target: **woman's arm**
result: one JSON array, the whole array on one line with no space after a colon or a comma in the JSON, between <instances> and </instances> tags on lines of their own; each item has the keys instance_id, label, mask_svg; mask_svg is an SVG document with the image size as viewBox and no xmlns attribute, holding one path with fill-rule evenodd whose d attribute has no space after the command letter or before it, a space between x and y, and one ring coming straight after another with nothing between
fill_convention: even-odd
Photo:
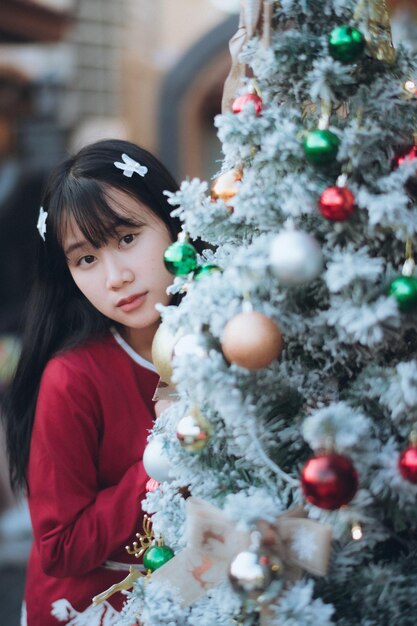
<instances>
[{"instance_id":1,"label":"woman's arm","mask_svg":"<svg viewBox=\"0 0 417 626\"><path fill-rule=\"evenodd\" d=\"M90 381L80 380L81 374L68 368L66 363L56 359L48 364L42 380L32 437L29 467L29 502L36 545L40 555L42 566L46 574L60 578L82 575L95 568L108 558L110 554L124 545L128 537L133 536L139 525L140 505L148 478L140 459L128 467L116 485L104 488L98 483L99 448L102 427L99 404ZM125 450L114 449L115 464L120 466Z\"/></svg>"}]
</instances>

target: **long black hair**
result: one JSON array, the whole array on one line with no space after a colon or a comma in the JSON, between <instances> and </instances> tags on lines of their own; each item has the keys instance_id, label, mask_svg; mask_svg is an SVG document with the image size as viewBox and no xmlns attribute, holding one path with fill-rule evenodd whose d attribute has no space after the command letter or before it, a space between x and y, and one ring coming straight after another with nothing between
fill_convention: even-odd
<instances>
[{"instance_id":1,"label":"long black hair","mask_svg":"<svg viewBox=\"0 0 417 626\"><path fill-rule=\"evenodd\" d=\"M175 192L179 186L163 165L149 152L129 142L118 140L106 140L89 145L57 167L49 178L42 204L47 213L45 242L39 236L39 249L34 284L28 301L25 327L22 342L22 351L15 375L6 398L4 411L11 483L14 490L27 486L27 467L34 416L41 377L46 364L54 354L107 331L112 322L96 310L83 295L73 281L62 246L66 224L72 217L87 240L96 247L104 245L120 225L135 225L134 220L114 211L109 205L106 195L110 188L125 192L146 206L165 223L174 242L181 229L180 220L172 217L164 190ZM143 177L134 172L130 178L114 165L122 160L123 153L149 170Z\"/></svg>"}]
</instances>

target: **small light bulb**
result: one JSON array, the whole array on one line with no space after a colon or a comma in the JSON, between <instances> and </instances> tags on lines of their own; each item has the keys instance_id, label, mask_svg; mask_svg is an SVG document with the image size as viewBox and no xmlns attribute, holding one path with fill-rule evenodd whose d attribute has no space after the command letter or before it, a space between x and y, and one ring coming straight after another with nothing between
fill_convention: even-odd
<instances>
[{"instance_id":1,"label":"small light bulb","mask_svg":"<svg viewBox=\"0 0 417 626\"><path fill-rule=\"evenodd\" d=\"M407 91L412 94L416 94L417 90L417 86L415 82L412 80L407 80L404 86Z\"/></svg>"},{"instance_id":2,"label":"small light bulb","mask_svg":"<svg viewBox=\"0 0 417 626\"><path fill-rule=\"evenodd\" d=\"M351 532L353 540L358 541L363 537L363 531L361 526L359 523L355 523L352 527Z\"/></svg>"}]
</instances>

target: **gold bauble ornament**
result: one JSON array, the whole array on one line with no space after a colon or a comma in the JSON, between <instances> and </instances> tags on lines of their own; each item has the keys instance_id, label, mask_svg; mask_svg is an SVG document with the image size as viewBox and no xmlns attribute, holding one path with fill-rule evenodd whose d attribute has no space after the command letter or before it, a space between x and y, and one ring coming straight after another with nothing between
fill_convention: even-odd
<instances>
[{"instance_id":1,"label":"gold bauble ornament","mask_svg":"<svg viewBox=\"0 0 417 626\"><path fill-rule=\"evenodd\" d=\"M152 345L152 360L162 381L169 385L173 384L171 378L173 373L172 360L175 346L177 342L184 333L181 329L174 334L167 328L166 324L161 323L155 334Z\"/></svg>"},{"instance_id":2,"label":"gold bauble ornament","mask_svg":"<svg viewBox=\"0 0 417 626\"><path fill-rule=\"evenodd\" d=\"M281 332L275 322L266 316L256 311L241 312L229 321L224 330L221 343L224 355L228 361L250 370L256 370L266 367L281 355L283 344L283 340Z\"/></svg>"},{"instance_id":3,"label":"gold bauble ornament","mask_svg":"<svg viewBox=\"0 0 417 626\"><path fill-rule=\"evenodd\" d=\"M194 407L190 413L180 419L177 426L176 435L179 442L182 447L189 452L196 453L201 451L209 442L211 435L211 429L210 425L197 408Z\"/></svg>"},{"instance_id":4,"label":"gold bauble ornament","mask_svg":"<svg viewBox=\"0 0 417 626\"><path fill-rule=\"evenodd\" d=\"M230 204L230 200L235 196L238 190L238 185L236 184L242 180L242 171L239 167L221 174L216 178L211 189L211 199L214 200L220 199L224 201L227 207L233 211L233 207Z\"/></svg>"}]
</instances>

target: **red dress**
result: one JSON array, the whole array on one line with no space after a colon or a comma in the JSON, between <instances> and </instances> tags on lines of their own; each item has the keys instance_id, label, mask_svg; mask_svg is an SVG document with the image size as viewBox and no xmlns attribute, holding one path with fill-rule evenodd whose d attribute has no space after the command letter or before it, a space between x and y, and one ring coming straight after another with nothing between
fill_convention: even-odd
<instances>
[{"instance_id":1,"label":"red dress","mask_svg":"<svg viewBox=\"0 0 417 626\"><path fill-rule=\"evenodd\" d=\"M102 565L106 561L138 564L136 559L126 554L125 545L132 543L142 526L141 504L148 478L141 461L147 438L155 417L152 397L159 379L154 366L132 351L116 333L64 352L49 361L42 376L31 443L28 473L30 510L34 534L34 543L28 565L25 597L27 626L56 626L64 624L82 626L111 626L125 599L120 592L98 607L91 607L91 598L126 577L128 571L107 569Z\"/></svg>"}]
</instances>

